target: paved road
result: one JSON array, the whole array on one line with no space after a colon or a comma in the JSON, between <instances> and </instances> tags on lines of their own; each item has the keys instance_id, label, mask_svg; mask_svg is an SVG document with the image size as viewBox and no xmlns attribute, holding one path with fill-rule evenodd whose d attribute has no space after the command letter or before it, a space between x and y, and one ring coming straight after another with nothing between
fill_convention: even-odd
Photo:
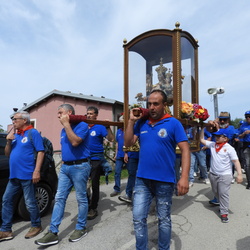
<instances>
[{"instance_id":1,"label":"paved road","mask_svg":"<svg viewBox=\"0 0 250 250\"><path fill-rule=\"evenodd\" d=\"M229 217L230 222L226 224L221 223L219 216L218 207L213 207L207 203L212 196L210 186L197 181L186 196L182 197L173 196L172 222L173 224L171 250L210 250L214 249L223 250L250 250L250 190L246 190L244 184L234 184L231 186L230 213ZM77 205L75 199L75 193L73 192L69 195L65 213L65 217L60 227L59 240L59 244L48 247L42 247L34 244L34 240L41 237L43 233L33 239L24 239L24 236L29 228L29 222L15 221L13 228L15 238L10 241L0 242L0 250L24 250L43 249L47 248L51 250L61 249L74 250L82 249L93 250L130 250L135 249L135 241L133 231L131 207L119 201L117 197L109 197L113 184L101 186L101 199L99 207L99 216L95 219L87 223L88 235L78 242L70 243L67 239L74 229L77 211ZM148 219L149 235L149 249L157 249L157 221L154 215L154 207L153 205ZM48 227L50 219L50 214L42 218L43 225L46 232ZM125 184L123 180L122 189L125 190Z\"/></svg>"}]
</instances>

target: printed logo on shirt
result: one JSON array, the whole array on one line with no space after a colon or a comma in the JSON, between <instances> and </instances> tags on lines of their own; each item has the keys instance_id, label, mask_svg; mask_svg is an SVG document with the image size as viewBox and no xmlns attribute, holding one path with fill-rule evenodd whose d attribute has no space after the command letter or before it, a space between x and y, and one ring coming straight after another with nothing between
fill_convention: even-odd
<instances>
[{"instance_id":1,"label":"printed logo on shirt","mask_svg":"<svg viewBox=\"0 0 250 250\"><path fill-rule=\"evenodd\" d=\"M158 135L158 136L162 138L166 138L167 136L167 132L165 128L163 128L159 130Z\"/></svg>"},{"instance_id":2,"label":"printed logo on shirt","mask_svg":"<svg viewBox=\"0 0 250 250\"><path fill-rule=\"evenodd\" d=\"M142 134L148 133L148 131L141 131L141 135Z\"/></svg>"},{"instance_id":3,"label":"printed logo on shirt","mask_svg":"<svg viewBox=\"0 0 250 250\"><path fill-rule=\"evenodd\" d=\"M92 136L96 136L96 131L93 131L89 134Z\"/></svg>"},{"instance_id":4,"label":"printed logo on shirt","mask_svg":"<svg viewBox=\"0 0 250 250\"><path fill-rule=\"evenodd\" d=\"M22 143L26 143L28 140L27 136L26 138L25 136L21 141Z\"/></svg>"}]
</instances>

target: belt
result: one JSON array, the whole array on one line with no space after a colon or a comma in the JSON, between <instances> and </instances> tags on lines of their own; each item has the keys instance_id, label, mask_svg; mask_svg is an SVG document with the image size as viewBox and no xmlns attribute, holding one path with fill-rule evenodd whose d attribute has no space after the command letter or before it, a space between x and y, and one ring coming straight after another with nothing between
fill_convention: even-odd
<instances>
[{"instance_id":1,"label":"belt","mask_svg":"<svg viewBox=\"0 0 250 250\"><path fill-rule=\"evenodd\" d=\"M64 164L69 165L76 165L80 164L84 162L88 162L88 159L86 158L84 159L72 161L65 161Z\"/></svg>"}]
</instances>

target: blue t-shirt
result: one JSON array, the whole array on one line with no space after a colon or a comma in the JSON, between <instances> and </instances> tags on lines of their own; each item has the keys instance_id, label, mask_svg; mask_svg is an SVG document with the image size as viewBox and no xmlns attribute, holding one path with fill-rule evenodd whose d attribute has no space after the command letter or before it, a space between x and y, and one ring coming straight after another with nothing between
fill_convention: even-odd
<instances>
[{"instance_id":1,"label":"blue t-shirt","mask_svg":"<svg viewBox=\"0 0 250 250\"><path fill-rule=\"evenodd\" d=\"M225 128L227 130L229 141L228 143L231 144L233 143L233 139L235 138L237 133L233 125L229 125L229 126ZM212 141L216 142L215 137L212 133Z\"/></svg>"},{"instance_id":2,"label":"blue t-shirt","mask_svg":"<svg viewBox=\"0 0 250 250\"><path fill-rule=\"evenodd\" d=\"M134 133L139 136L140 142L139 163L138 167L137 176L138 177L160 181L167 182L175 183L176 179L175 170L176 148L177 143L184 141L187 141L187 137L183 127L181 123L176 119L176 118L172 117L161 120L154 125L149 125L148 121L139 120L135 126Z\"/></svg>"},{"instance_id":3,"label":"blue t-shirt","mask_svg":"<svg viewBox=\"0 0 250 250\"><path fill-rule=\"evenodd\" d=\"M24 134L25 135L15 134L15 138L12 142L11 147L12 147L10 155L10 159L9 163L10 167L10 174L9 178L11 179L16 178L23 180L31 180L35 167L36 161L35 163L34 151L44 151L43 140L40 134L36 129L32 129L31 133L32 137L32 139L29 138L29 130L25 131Z\"/></svg>"},{"instance_id":4,"label":"blue t-shirt","mask_svg":"<svg viewBox=\"0 0 250 250\"><path fill-rule=\"evenodd\" d=\"M62 159L64 161L73 161L82 159L89 158L90 154L89 147L88 148L89 136L88 126L85 122L81 122L75 125L71 125L71 127L74 133L83 140L78 146L74 147L70 142L67 136L65 129L63 128L61 132L61 139Z\"/></svg>"},{"instance_id":5,"label":"blue t-shirt","mask_svg":"<svg viewBox=\"0 0 250 250\"><path fill-rule=\"evenodd\" d=\"M89 132L90 136L89 141L90 155L97 154L103 154L104 150L103 145L103 141L104 137L106 137L108 133L107 134L107 130L105 126L97 124L95 124L95 125L89 128ZM94 159L100 159L97 157L91 157L92 161Z\"/></svg>"},{"instance_id":6,"label":"blue t-shirt","mask_svg":"<svg viewBox=\"0 0 250 250\"><path fill-rule=\"evenodd\" d=\"M124 156L123 145L124 147L124 133L123 129L118 129L116 135L116 141L118 145L117 156L119 158L123 158Z\"/></svg>"},{"instance_id":7,"label":"blue t-shirt","mask_svg":"<svg viewBox=\"0 0 250 250\"><path fill-rule=\"evenodd\" d=\"M239 134L242 134L244 131L249 130L250 130L250 124L249 124L246 122L244 122L239 129ZM250 134L246 134L242 139L243 139L243 142L250 142ZM250 145L248 146L249 148L250 146Z\"/></svg>"}]
</instances>

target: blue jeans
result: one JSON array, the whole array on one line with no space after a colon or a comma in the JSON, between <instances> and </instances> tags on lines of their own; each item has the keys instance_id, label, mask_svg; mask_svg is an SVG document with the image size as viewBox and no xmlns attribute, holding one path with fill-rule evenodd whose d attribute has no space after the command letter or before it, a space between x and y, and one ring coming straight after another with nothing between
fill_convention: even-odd
<instances>
[{"instance_id":1,"label":"blue jeans","mask_svg":"<svg viewBox=\"0 0 250 250\"><path fill-rule=\"evenodd\" d=\"M133 218L134 226L136 241L136 250L145 250L149 248L147 247L148 241L147 218L149 211L150 205L154 196L156 199L156 204L158 220L158 226L159 234L158 241L159 249L163 250L163 249L167 250L170 249L171 231L171 213L172 199L174 188L174 183L170 183L140 178L137 177L135 186L134 190L133 213Z\"/></svg>"},{"instance_id":2,"label":"blue jeans","mask_svg":"<svg viewBox=\"0 0 250 250\"><path fill-rule=\"evenodd\" d=\"M121 173L124 162L124 158L122 157L118 157L117 159L116 157L115 172L115 182L114 189L116 192L120 192L120 185Z\"/></svg>"},{"instance_id":3,"label":"blue jeans","mask_svg":"<svg viewBox=\"0 0 250 250\"><path fill-rule=\"evenodd\" d=\"M139 159L137 158L129 158L128 161L127 165L128 175L129 175L128 178L126 189L126 193L129 198L133 197L132 196L133 191L135 184L137 168L138 168L138 163Z\"/></svg>"},{"instance_id":4,"label":"blue jeans","mask_svg":"<svg viewBox=\"0 0 250 250\"><path fill-rule=\"evenodd\" d=\"M36 193L35 186L31 180L10 179L8 183L4 194L2 200L2 224L1 231L11 231L12 225L12 220L14 211L13 204L14 197L22 188L23 192L26 206L30 214L31 223L32 227L37 227L41 225L41 221L39 211L37 204L36 197L35 198Z\"/></svg>"},{"instance_id":5,"label":"blue jeans","mask_svg":"<svg viewBox=\"0 0 250 250\"><path fill-rule=\"evenodd\" d=\"M69 193L74 185L78 207L78 214L77 223L75 229L78 230L82 230L86 226L88 209L87 188L87 183L90 173L90 162L85 162L78 165L68 165L62 164L60 172L57 192L55 198L55 203L51 219L50 230L54 233L59 233L59 226L63 218L66 203Z\"/></svg>"},{"instance_id":6,"label":"blue jeans","mask_svg":"<svg viewBox=\"0 0 250 250\"><path fill-rule=\"evenodd\" d=\"M197 151L199 152L195 152L191 153L191 162L190 167L189 180L190 182L194 182L194 177L195 165L196 161L198 162L200 171L200 177L207 179L208 178L206 162L206 151Z\"/></svg>"}]
</instances>

